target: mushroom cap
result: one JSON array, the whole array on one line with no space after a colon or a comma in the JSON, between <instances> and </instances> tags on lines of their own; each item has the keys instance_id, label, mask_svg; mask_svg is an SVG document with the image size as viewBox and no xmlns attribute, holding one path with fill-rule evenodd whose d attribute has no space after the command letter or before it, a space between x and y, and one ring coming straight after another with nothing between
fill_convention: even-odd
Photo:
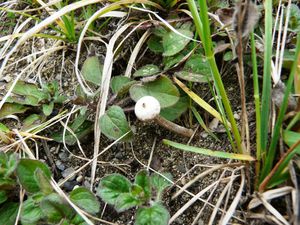
<instances>
[{"instance_id":1,"label":"mushroom cap","mask_svg":"<svg viewBox=\"0 0 300 225\"><path fill-rule=\"evenodd\" d=\"M160 105L159 101L155 98L151 96L144 96L137 101L135 105L135 113L138 119L142 121L145 121L154 119L160 112Z\"/></svg>"}]
</instances>

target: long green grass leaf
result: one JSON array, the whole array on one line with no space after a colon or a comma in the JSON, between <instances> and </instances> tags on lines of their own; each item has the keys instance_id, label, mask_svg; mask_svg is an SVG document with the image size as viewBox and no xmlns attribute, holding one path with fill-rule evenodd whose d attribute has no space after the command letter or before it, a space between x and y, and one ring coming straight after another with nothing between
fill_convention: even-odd
<instances>
[{"instance_id":1,"label":"long green grass leaf","mask_svg":"<svg viewBox=\"0 0 300 225\"><path fill-rule=\"evenodd\" d=\"M244 154L238 154L226 152L219 151L215 151L208 149L197 147L190 146L188 145L182 144L165 139L164 138L163 143L166 145L172 146L172 147L186 151L205 155L215 157L223 158L240 160L247 161L253 161L256 159L252 157L252 156Z\"/></svg>"}]
</instances>

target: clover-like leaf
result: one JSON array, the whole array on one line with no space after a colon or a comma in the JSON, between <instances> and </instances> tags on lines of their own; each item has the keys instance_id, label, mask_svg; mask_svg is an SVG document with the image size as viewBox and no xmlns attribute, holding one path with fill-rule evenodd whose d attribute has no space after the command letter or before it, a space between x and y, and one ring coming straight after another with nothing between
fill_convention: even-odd
<instances>
[{"instance_id":1,"label":"clover-like leaf","mask_svg":"<svg viewBox=\"0 0 300 225\"><path fill-rule=\"evenodd\" d=\"M111 139L115 140L121 137L127 133L127 132L131 132L126 136L121 140L125 141L129 140L132 137L131 128L130 128L125 115L122 108L118 106L111 106L104 115L100 117L100 128L104 135Z\"/></svg>"},{"instance_id":2,"label":"clover-like leaf","mask_svg":"<svg viewBox=\"0 0 300 225\"><path fill-rule=\"evenodd\" d=\"M133 75L135 77L142 77L149 76L159 73L160 71L159 67L153 64L148 64L138 69Z\"/></svg>"},{"instance_id":3,"label":"clover-like leaf","mask_svg":"<svg viewBox=\"0 0 300 225\"><path fill-rule=\"evenodd\" d=\"M103 201L107 202L106 203L114 205L116 201L116 200L121 194L128 193L130 192L131 184L131 182L125 177L119 174L111 174L101 179L100 184L97 190L97 195L101 197Z\"/></svg>"},{"instance_id":4,"label":"clover-like leaf","mask_svg":"<svg viewBox=\"0 0 300 225\"><path fill-rule=\"evenodd\" d=\"M41 161L29 159L21 159L18 165L16 170L18 178L20 182L27 192L32 193L38 192L40 189L39 184L35 177L35 173L37 169L40 169L44 174L46 178L50 179L51 177L51 172L47 165L41 162Z\"/></svg>"},{"instance_id":5,"label":"clover-like leaf","mask_svg":"<svg viewBox=\"0 0 300 225\"><path fill-rule=\"evenodd\" d=\"M152 207L139 208L136 215L135 225L167 225L170 217L168 210L165 207L158 203L156 203L151 206Z\"/></svg>"},{"instance_id":6,"label":"clover-like leaf","mask_svg":"<svg viewBox=\"0 0 300 225\"><path fill-rule=\"evenodd\" d=\"M162 43L163 45L164 53L163 51L163 56L171 56L176 54L183 50L185 47L190 41L191 40L187 38L192 38L193 36L193 32L190 31L185 29L177 29L178 32L182 34L183 35L180 35L172 31L170 31L166 34L163 37Z\"/></svg>"},{"instance_id":7,"label":"clover-like leaf","mask_svg":"<svg viewBox=\"0 0 300 225\"><path fill-rule=\"evenodd\" d=\"M93 57L88 57L85 61L82 68L81 72L84 78L88 81L92 83L97 85L101 85L102 75L103 65L101 65L97 56L91 56Z\"/></svg>"},{"instance_id":8,"label":"clover-like leaf","mask_svg":"<svg viewBox=\"0 0 300 225\"><path fill-rule=\"evenodd\" d=\"M79 207L87 212L93 214L95 214L99 211L100 207L100 203L99 202L92 192L87 189L83 187L79 187L75 189L70 193L70 200L74 203Z\"/></svg>"},{"instance_id":9,"label":"clover-like leaf","mask_svg":"<svg viewBox=\"0 0 300 225\"><path fill-rule=\"evenodd\" d=\"M143 84L137 84L133 85L130 89L130 95L133 100L136 101L145 96L152 96L156 98L160 103L161 108L165 108L174 105L179 99L179 92L177 88L168 77L164 76L160 76L159 78L153 81Z\"/></svg>"}]
</instances>

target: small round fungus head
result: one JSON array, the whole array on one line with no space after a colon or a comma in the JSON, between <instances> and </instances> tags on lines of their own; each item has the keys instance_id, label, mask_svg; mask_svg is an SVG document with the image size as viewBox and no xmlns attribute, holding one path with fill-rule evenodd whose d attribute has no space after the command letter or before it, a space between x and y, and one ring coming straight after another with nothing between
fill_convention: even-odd
<instances>
[{"instance_id":1,"label":"small round fungus head","mask_svg":"<svg viewBox=\"0 0 300 225\"><path fill-rule=\"evenodd\" d=\"M138 119L142 121L145 121L154 119L160 112L160 105L159 101L155 98L151 96L144 96L137 101L135 107L135 113Z\"/></svg>"}]
</instances>

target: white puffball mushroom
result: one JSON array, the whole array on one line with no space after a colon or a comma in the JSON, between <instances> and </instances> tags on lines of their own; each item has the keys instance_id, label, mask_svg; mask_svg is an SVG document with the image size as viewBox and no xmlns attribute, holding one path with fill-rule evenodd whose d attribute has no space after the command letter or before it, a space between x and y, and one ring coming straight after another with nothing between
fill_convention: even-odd
<instances>
[{"instance_id":1,"label":"white puffball mushroom","mask_svg":"<svg viewBox=\"0 0 300 225\"><path fill-rule=\"evenodd\" d=\"M157 116L159 115L161 107L159 101L155 98L151 96L144 96L137 101L135 105L135 114L139 120L144 121L152 120L153 119Z\"/></svg>"}]
</instances>

